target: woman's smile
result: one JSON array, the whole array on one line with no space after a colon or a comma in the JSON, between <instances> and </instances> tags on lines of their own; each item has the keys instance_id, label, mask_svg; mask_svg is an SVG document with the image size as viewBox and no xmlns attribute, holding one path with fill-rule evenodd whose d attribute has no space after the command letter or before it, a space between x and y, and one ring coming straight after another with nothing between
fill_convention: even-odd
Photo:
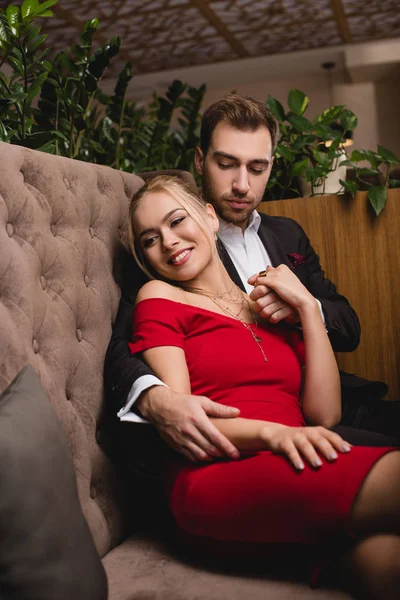
<instances>
[{"instance_id":1,"label":"woman's smile","mask_svg":"<svg viewBox=\"0 0 400 600\"><path fill-rule=\"evenodd\" d=\"M176 266L180 266L186 263L189 259L191 255L193 248L187 248L174 253L168 260L168 264L170 264Z\"/></svg>"}]
</instances>

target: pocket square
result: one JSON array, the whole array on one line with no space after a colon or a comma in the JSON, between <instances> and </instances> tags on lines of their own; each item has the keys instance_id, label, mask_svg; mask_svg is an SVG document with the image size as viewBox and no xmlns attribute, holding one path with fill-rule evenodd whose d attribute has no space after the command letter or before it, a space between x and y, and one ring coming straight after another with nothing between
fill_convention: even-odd
<instances>
[{"instance_id":1,"label":"pocket square","mask_svg":"<svg viewBox=\"0 0 400 600\"><path fill-rule=\"evenodd\" d=\"M306 260L304 256L296 253L292 253L287 255L291 263L292 268L294 269L304 264L305 264Z\"/></svg>"}]
</instances>

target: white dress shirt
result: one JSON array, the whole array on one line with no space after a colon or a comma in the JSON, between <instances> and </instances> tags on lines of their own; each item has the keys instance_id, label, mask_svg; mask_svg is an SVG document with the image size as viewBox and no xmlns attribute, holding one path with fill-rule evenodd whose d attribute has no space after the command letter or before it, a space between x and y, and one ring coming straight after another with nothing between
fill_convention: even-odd
<instances>
[{"instance_id":1,"label":"white dress shirt","mask_svg":"<svg viewBox=\"0 0 400 600\"><path fill-rule=\"evenodd\" d=\"M247 279L252 275L261 271L272 264L266 250L258 234L258 230L261 222L260 214L256 211L252 212L248 226L244 232L241 228L231 223L225 221L219 217L220 226L218 236L228 252L245 287L247 293L251 292L254 287L247 283Z\"/></svg>"},{"instance_id":2,"label":"white dress shirt","mask_svg":"<svg viewBox=\"0 0 400 600\"><path fill-rule=\"evenodd\" d=\"M268 254L258 234L258 230L261 222L261 218L258 212L254 211L250 218L248 226L244 232L241 228L218 217L220 225L218 236L228 252L248 293L252 291L253 287L247 283L248 278L252 275L261 271L271 264ZM128 421L140 423L149 423L131 410L135 402L143 391L155 385L166 385L153 375L146 375L137 379L134 383L129 393L126 405L117 413L121 421ZM320 301L316 299L319 306L323 321L325 324L325 319Z\"/></svg>"}]
</instances>

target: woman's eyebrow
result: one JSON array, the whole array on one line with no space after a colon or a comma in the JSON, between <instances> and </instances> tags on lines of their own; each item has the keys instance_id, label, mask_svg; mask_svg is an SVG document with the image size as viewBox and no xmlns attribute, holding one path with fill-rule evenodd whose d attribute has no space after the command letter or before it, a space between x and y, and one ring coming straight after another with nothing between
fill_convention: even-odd
<instances>
[{"instance_id":1,"label":"woman's eyebrow","mask_svg":"<svg viewBox=\"0 0 400 600\"><path fill-rule=\"evenodd\" d=\"M169 217L173 215L176 212L180 210L186 210L182 207L178 207L178 208L172 210L167 213L163 218L161 222L163 223L167 221ZM155 230L153 229L155 228L147 228L141 232L139 236L139 241L142 237L142 236Z\"/></svg>"}]
</instances>

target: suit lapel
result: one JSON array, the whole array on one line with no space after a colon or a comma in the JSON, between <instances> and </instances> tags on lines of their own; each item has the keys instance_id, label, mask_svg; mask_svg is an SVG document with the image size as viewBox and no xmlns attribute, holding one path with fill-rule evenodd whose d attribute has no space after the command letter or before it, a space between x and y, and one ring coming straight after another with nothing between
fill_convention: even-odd
<instances>
[{"instance_id":1,"label":"suit lapel","mask_svg":"<svg viewBox=\"0 0 400 600\"><path fill-rule=\"evenodd\" d=\"M280 264L285 264L291 268L291 264L286 254L284 249L275 233L268 226L262 219L258 231L258 235L267 252L273 266L277 266ZM228 252L220 239L218 237L217 246L219 255L232 280L244 291L246 291L243 283Z\"/></svg>"},{"instance_id":2,"label":"suit lapel","mask_svg":"<svg viewBox=\"0 0 400 600\"><path fill-rule=\"evenodd\" d=\"M258 231L258 235L262 242L271 260L272 266L276 267L280 264L285 264L291 268L291 264L283 248L274 232L265 224L262 219Z\"/></svg>"},{"instance_id":3,"label":"suit lapel","mask_svg":"<svg viewBox=\"0 0 400 600\"><path fill-rule=\"evenodd\" d=\"M217 243L217 247L219 255L225 267L233 282L241 288L244 292L246 291L243 283L230 256L222 242L218 237Z\"/></svg>"}]
</instances>

